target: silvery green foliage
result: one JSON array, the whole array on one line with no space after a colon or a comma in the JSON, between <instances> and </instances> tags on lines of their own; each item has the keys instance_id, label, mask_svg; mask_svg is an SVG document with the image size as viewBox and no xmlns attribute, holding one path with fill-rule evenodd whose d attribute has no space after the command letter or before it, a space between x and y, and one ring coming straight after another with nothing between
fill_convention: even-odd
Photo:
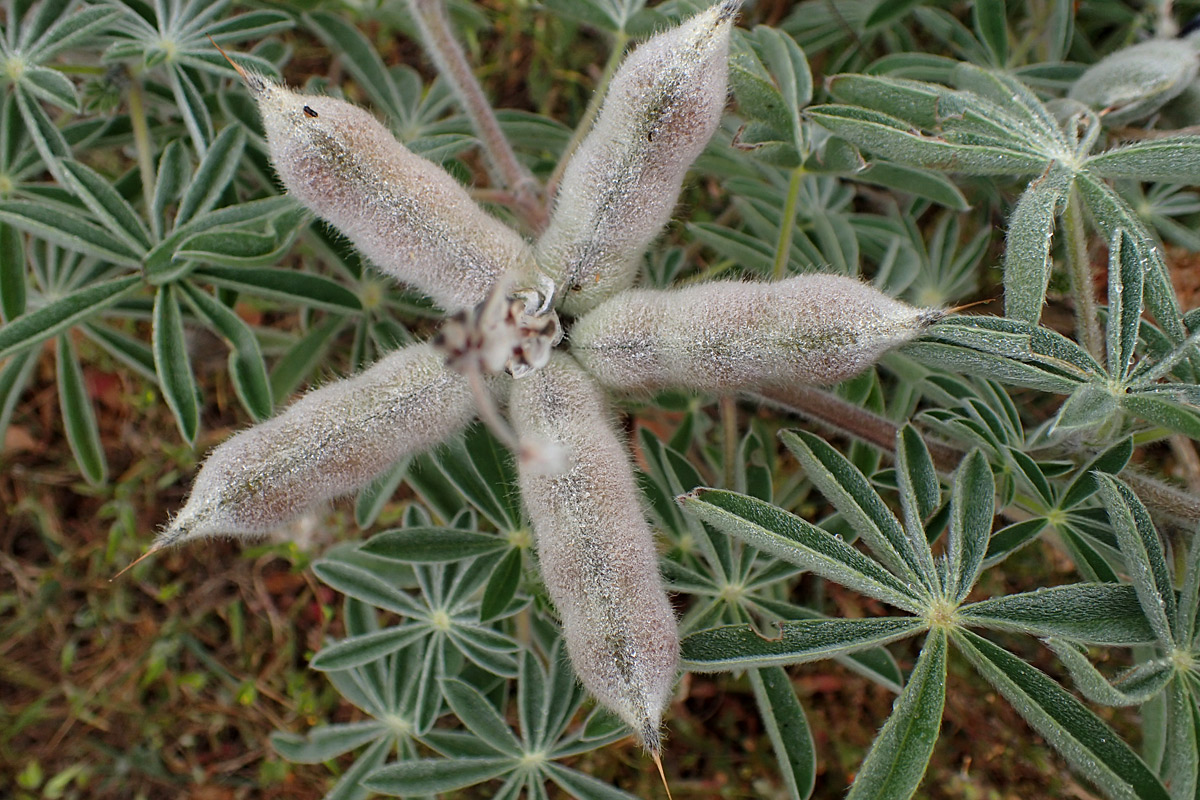
<instances>
[{"instance_id":1,"label":"silvery green foliage","mask_svg":"<svg viewBox=\"0 0 1200 800\"><path fill-rule=\"evenodd\" d=\"M205 417L194 334L214 333L229 346L227 380L250 418L262 421L215 448L167 539L218 531L256 534L360 484L354 518L369 527L402 480L414 491L399 528L327 554L314 572L346 597L344 639L324 646L312 662L367 719L276 739L286 757L321 762L363 747L330 796L449 791L495 779L498 797L626 797L576 770L580 755L635 731L654 748L681 637L684 669L744 671L789 796L808 797L818 782L817 749L787 666L829 657L900 696L851 789L855 796L912 796L941 726L947 653L956 648L1098 792L1114 797L1193 798L1197 784L1196 599L1195 499L1125 468L1171 430L1200 439L1196 314L1177 307L1157 238L1197 251L1195 196L1175 183L1200 179L1194 137L1123 141L1121 100L1066 97L1085 69L1161 26L1151 5L1109 4L1103 21L1062 0L1027 8L997 0L955 5L896 2L804 2L778 27L732 28L725 3L672 30L665 21L691 4L613 0L548 0L547 5L616 37L666 31L629 56L582 148L571 151L564 126L539 114L490 112L468 70L424 85L412 67L387 67L352 23L330 12L255 11L227 17L229 3L6 1L0 11L0 431L52 351L64 433L86 478L102 484L107 466L88 374L118 361L162 397L190 444ZM269 34L300 23L333 49L381 121L326 89L292 91L277 82L290 52ZM1139 707L1144 746L1137 754L1059 683L985 636L988 630L1043 639L1088 703ZM858 437L842 454L809 433L783 434L802 471L776 444L777 417L760 411L741 433L732 401L717 424L695 392L746 393ZM1042 591L979 598L979 571L1042 564L1041 546L1067 555L1080 581ZM1008 317L941 318L918 307L964 301L1003 257ZM830 604L798 602L802 585L835 579L890 609L876 618L839 619ZM642 252L674 208L681 178L701 151L705 190L684 199L698 214L646 257ZM558 206L542 239L528 183L566 149ZM471 173L477 160L456 158L480 142L501 218L479 209L449 174ZM660 436L635 423L636 470L612 413L645 404L674 411ZM641 188L609 209L567 198L586 163L611 187ZM1191 68L1176 40L1164 40L1152 104L1176 90ZM1043 303L1060 301L1063 266L1081 324L1075 339L1040 324ZM484 400L524 432L518 459L472 419ZM327 361L360 374L308 393L272 420L271 414ZM297 318L285 333L252 323L233 306L242 297ZM397 291L296 198L331 220L413 292ZM442 332L440 352L413 340L441 310L463 310ZM575 566L595 586L614 562L626 570L597 601L569 579ZM1186 87L1146 124L1189 124ZM1130 670L1112 674L1091 647L1133 647ZM806 384L837 380L911 336L917 339L830 392ZM1087 308L1088 270L1105 267L1106 309ZM1066 397L1018 407L1012 385ZM889 642L924 635L919 657L892 656ZM600 356L582 345L598 332L622 344ZM726 47L737 116L723 113ZM598 705L582 725L575 722L590 690L620 715ZM544 588L530 568L532 538L542 547ZM205 36L226 47L257 42L227 63ZM665 108L693 124L660 130ZM545 258L553 242L588 259ZM274 97L265 131L255 95ZM554 351L560 309L572 335ZM380 199L388 171L406 190ZM836 78L814 81L805 53ZM234 76L237 68L261 77L251 92ZM822 519L814 488L838 510ZM689 55L670 67L670 41ZM482 376L500 366L529 377ZM516 218L530 241L497 220Z\"/></svg>"},{"instance_id":2,"label":"silvery green foliage","mask_svg":"<svg viewBox=\"0 0 1200 800\"><path fill-rule=\"evenodd\" d=\"M1115 52L1093 65L1074 82L1067 96L1094 108L1108 124L1119 125L1144 119L1183 93L1196 78L1200 67L1200 56L1195 38L1182 39L1152 39Z\"/></svg>"},{"instance_id":3,"label":"silvery green foliage","mask_svg":"<svg viewBox=\"0 0 1200 800\"><path fill-rule=\"evenodd\" d=\"M568 653L585 687L631 726L648 749L659 752L661 717L675 679L677 646L673 613L660 582L652 536L637 507L635 482L618 440L606 424L600 388L564 354L549 363L523 363L508 398L520 449L521 487L538 542L543 577L563 621ZM453 308L473 300L479 309L448 324L438 342L449 366L476 377L505 367L506 343L503 308L513 308L514 343L533 322L538 308L505 298L537 287L512 284L531 272L521 266L522 240L475 206L449 175L400 146L368 113L339 100L300 95L252 72L245 81L259 104L272 161L289 192L338 227L387 270ZM446 370L422 345L411 345L357 378L328 386L295 404L280 418L243 432L215 451L200 471L188 502L157 543L158 547L206 534L258 534L321 501L363 486L397 460L447 437L473 416L467 379ZM617 71L598 125L603 136L586 139L570 163L587 163L631 137L653 143L620 156L622 191L601 204L606 213L644 218L646 203L669 212L684 172L715 127L724 101L725 46L737 5L727 1L640 46ZM788 377L822 384L858 373L891 346L909 339L939 314L919 311L853 280L797 277L778 289L796 305L779 317L764 317L762 328L787 325L792 314L836 301L843 313L797 331L789 328L775 336L787 345L773 348L751 338L693 354L693 370L665 376L662 384L704 389L713 383L699 374L722 371L724 360L793 362ZM622 257L587 267L602 290L579 294L557 284L543 295L548 302L585 311L630 281L628 266L658 225L621 246ZM774 292L764 286L755 294L727 297L717 309L700 294L684 297L701 314L726 313L735 326L762 315ZM578 228L580 252L606 252L617 228L608 222ZM668 95L647 97L631 89L665 70L671 77ZM766 371L716 384L728 392L779 380ZM595 212L563 201L554 209L551 232L562 218L591 220ZM668 175L666 183L627 184L630 176ZM679 101L699 97L696 109Z\"/></svg>"}]
</instances>

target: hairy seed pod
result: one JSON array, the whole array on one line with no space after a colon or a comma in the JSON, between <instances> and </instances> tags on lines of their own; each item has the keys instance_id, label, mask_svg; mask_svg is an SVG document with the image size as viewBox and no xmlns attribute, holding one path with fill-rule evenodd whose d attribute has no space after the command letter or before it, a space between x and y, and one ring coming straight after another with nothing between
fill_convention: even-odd
<instances>
[{"instance_id":1,"label":"hairy seed pod","mask_svg":"<svg viewBox=\"0 0 1200 800\"><path fill-rule=\"evenodd\" d=\"M400 458L434 445L465 425L474 417L474 404L466 378L445 368L442 355L426 343L398 350L359 375L308 393L278 416L235 435L214 450L200 470L187 503L157 540L155 548L210 535L253 535L271 532L314 506L365 485Z\"/></svg>"},{"instance_id":2,"label":"hairy seed pod","mask_svg":"<svg viewBox=\"0 0 1200 800\"><path fill-rule=\"evenodd\" d=\"M349 238L377 267L423 291L449 312L472 307L483 300L490 286L509 269L529 270L529 249L519 235L478 207L456 180L438 166L408 151L372 114L357 106L329 97L303 95L253 74L246 79L258 102L273 162L283 184L291 194Z\"/></svg>"},{"instance_id":3,"label":"hairy seed pod","mask_svg":"<svg viewBox=\"0 0 1200 800\"><path fill-rule=\"evenodd\" d=\"M1154 39L1116 51L1088 68L1071 87L1068 97L1105 112L1105 122L1111 125L1121 125L1148 117L1182 92L1197 75L1200 63L1196 45L1191 39Z\"/></svg>"},{"instance_id":4,"label":"hairy seed pod","mask_svg":"<svg viewBox=\"0 0 1200 800\"><path fill-rule=\"evenodd\" d=\"M715 132L726 101L726 79L730 30L741 0L726 0L673 29L649 39L628 56L612 80L596 124L572 158L563 175L550 225L535 247L538 266L556 282L564 297L561 307L566 313L579 315L634 282L642 253L670 218L686 172Z\"/></svg>"},{"instance_id":5,"label":"hairy seed pod","mask_svg":"<svg viewBox=\"0 0 1200 800\"><path fill-rule=\"evenodd\" d=\"M520 465L520 489L533 526L542 576L560 616L569 656L584 687L631 726L648 750L659 752L661 717L676 679L679 644L675 617L664 590L651 530L640 509L639 494L625 448L613 430L601 390L570 357L558 352L547 367L514 383L509 405L514 427L522 442L537 442L561 450L561 469L549 471L524 464Z\"/></svg>"},{"instance_id":6,"label":"hairy seed pod","mask_svg":"<svg viewBox=\"0 0 1200 800\"><path fill-rule=\"evenodd\" d=\"M632 290L609 300L578 321L569 334L573 355L604 385L621 390L655 390L678 387L721 393L792 384L833 384L861 372L889 349L909 340L944 314L939 310L915 308L887 296L854 278L812 273L773 283L715 282L672 291Z\"/></svg>"}]
</instances>

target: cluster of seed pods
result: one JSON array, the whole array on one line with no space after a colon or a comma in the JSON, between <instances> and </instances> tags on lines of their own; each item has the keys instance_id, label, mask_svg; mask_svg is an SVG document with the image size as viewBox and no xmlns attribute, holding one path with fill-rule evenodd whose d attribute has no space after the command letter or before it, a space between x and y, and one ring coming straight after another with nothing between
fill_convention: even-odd
<instances>
[{"instance_id":1,"label":"cluster of seed pods","mask_svg":"<svg viewBox=\"0 0 1200 800\"><path fill-rule=\"evenodd\" d=\"M422 343L400 350L358 376L311 392L274 419L233 436L207 457L186 504L151 549L212 535L255 535L271 530L320 503L364 485L396 460L452 436L476 416L497 419L495 404L508 407L524 505L533 526L542 576L561 619L569 656L584 687L630 725L648 750L659 752L662 715L677 677L678 639L675 616L660 577L652 530L643 515L631 460L608 406L607 394L673 387L722 393L792 383L832 383L863 370L887 349L912 338L940 315L895 301L856 280L831 276L796 277L779 283L718 282L673 292L632 291L640 257L671 214L685 173L716 130L725 104L729 38L740 0L725 0L635 48L615 75L597 122L568 164L547 231L532 244L475 205L461 186L441 168L409 152L370 113L340 100L302 94L253 74L244 75L261 113L274 166L286 190L339 229L382 270L426 293L458 318L437 346ZM556 309L576 318L562 346ZM555 450L550 461L529 457L529 442ZM519 344L520 370L504 358L509 341ZM482 377L483 391L471 382L505 363L509 371Z\"/></svg>"}]
</instances>

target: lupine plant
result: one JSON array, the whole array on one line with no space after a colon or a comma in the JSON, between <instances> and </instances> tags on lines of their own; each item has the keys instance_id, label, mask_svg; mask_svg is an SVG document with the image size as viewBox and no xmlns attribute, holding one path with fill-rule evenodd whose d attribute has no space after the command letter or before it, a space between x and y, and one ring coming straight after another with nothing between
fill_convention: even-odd
<instances>
[{"instance_id":1,"label":"lupine plant","mask_svg":"<svg viewBox=\"0 0 1200 800\"><path fill-rule=\"evenodd\" d=\"M1159 441L1187 454L1200 434L1198 315L1181 311L1164 244L1197 250L1195 195L1177 184L1200 182L1200 138L1169 130L1186 125L1198 63L1191 26L1174 26L1170 6L1088 18L1090 4L975 2L966 16L940 2L806 2L772 28L735 0L707 4L551 0L545 7L605 35L612 53L573 133L544 114L493 110L442 0L408 0L400 24L423 45L438 76L429 86L411 66L387 67L355 26L327 10L240 12L230 2L9 0L0 19L0 430L35 377L41 344L53 339L63 428L85 479L103 486L108 469L82 367L91 359L122 364L156 388L190 446L204 419L194 335L213 334L228 346L227 382L253 424L212 449L149 553L215 536L261 537L354 492L354 521L369 530L384 513L400 524L324 555L314 573L345 596L342 637L311 659L360 715L271 738L282 757L308 763L346 760L327 797L426 796L487 783L490 797L631 797L587 773L577 757L632 735L668 775L680 672L726 672L753 697L788 797L843 791L818 782L818 751L788 666L831 659L898 697L849 786L850 797L912 798L919 790L942 726L952 652L973 668L970 689L992 686L1095 791L1112 798L1194 798L1200 786L1197 498L1130 464L1165 459ZM289 44L307 30L337 54L369 111L322 78L290 89ZM1065 555L1075 577L1013 592L999 576L1032 547ZM983 267L1002 261L1003 316L963 315L948 308L995 283ZM1088 705L1141 706L1142 743L1135 749ZM313 376L325 355L353 373L276 407ZM296 314L284 332L250 323L246 304ZM822 597L828 583L865 598L852 618ZM1073 311L1063 333L1042 312L1066 297ZM1128 667L1114 676L1091 648L1111 648ZM683 193L694 219L663 234ZM819 55L827 80L815 83L808 58Z\"/></svg>"}]
</instances>

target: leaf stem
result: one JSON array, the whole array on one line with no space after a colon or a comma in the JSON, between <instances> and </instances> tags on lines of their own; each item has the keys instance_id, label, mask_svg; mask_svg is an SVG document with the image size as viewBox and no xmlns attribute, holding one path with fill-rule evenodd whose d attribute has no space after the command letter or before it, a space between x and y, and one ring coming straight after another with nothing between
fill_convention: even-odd
<instances>
[{"instance_id":1,"label":"leaf stem","mask_svg":"<svg viewBox=\"0 0 1200 800\"><path fill-rule=\"evenodd\" d=\"M799 194L805 172L802 164L792 169L781 219L781 228L774 261L773 276L774 280L781 280L785 277L790 259L790 252L795 224Z\"/></svg>"},{"instance_id":2,"label":"leaf stem","mask_svg":"<svg viewBox=\"0 0 1200 800\"><path fill-rule=\"evenodd\" d=\"M128 103L131 127L133 133L145 207L155 239L162 237L161 221L153 212L154 187L156 180L151 139L145 109L143 88L139 77L131 75L129 82Z\"/></svg>"},{"instance_id":3,"label":"leaf stem","mask_svg":"<svg viewBox=\"0 0 1200 800\"><path fill-rule=\"evenodd\" d=\"M735 398L730 395L723 395L720 399L719 404L723 433L723 479L725 488L734 488L736 472L735 463L737 458L738 446L737 405Z\"/></svg>"},{"instance_id":4,"label":"leaf stem","mask_svg":"<svg viewBox=\"0 0 1200 800\"><path fill-rule=\"evenodd\" d=\"M1077 189L1072 188L1063 215L1066 237L1066 258L1072 294L1076 304L1076 333L1079 341L1094 358L1103 363L1103 337L1099 328L1097 306L1092 286L1092 278L1080 198Z\"/></svg>"},{"instance_id":5,"label":"leaf stem","mask_svg":"<svg viewBox=\"0 0 1200 800\"><path fill-rule=\"evenodd\" d=\"M616 32L608 60L585 110L547 183L546 197L552 202L564 172L575 152L590 131L606 97L608 85L621 63L630 37L621 29Z\"/></svg>"},{"instance_id":6,"label":"leaf stem","mask_svg":"<svg viewBox=\"0 0 1200 800\"><path fill-rule=\"evenodd\" d=\"M410 5L424 44L440 74L450 82L481 142L491 168L493 179L512 192L516 201L515 208L529 227L537 234L546 227L548 217L537 181L519 161L501 129L497 118L470 66L463 49L453 34L442 0L410 0Z\"/></svg>"}]
</instances>

